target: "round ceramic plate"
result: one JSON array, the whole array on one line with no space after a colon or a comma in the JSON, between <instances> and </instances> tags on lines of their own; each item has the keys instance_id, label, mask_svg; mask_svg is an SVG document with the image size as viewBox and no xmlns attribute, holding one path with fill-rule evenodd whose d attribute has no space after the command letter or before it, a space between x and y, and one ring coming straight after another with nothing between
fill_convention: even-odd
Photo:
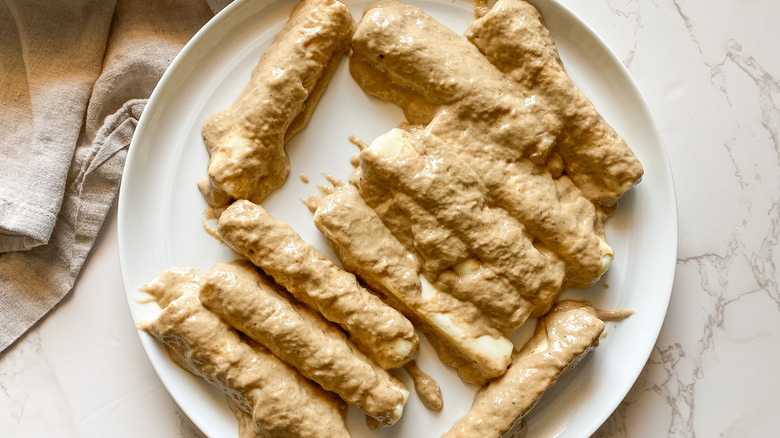
<instances>
[{"instance_id":1,"label":"round ceramic plate","mask_svg":"<svg viewBox=\"0 0 780 438\"><path fill-rule=\"evenodd\" d=\"M589 300L599 308L630 308L637 313L621 323L607 325L608 336L577 367L565 374L525 418L531 437L587 437L598 428L628 392L646 362L662 325L672 287L677 245L677 219L671 172L647 107L626 69L608 48L584 23L562 5L550 0L534 0L551 31L570 76L640 157L646 172L642 182L622 198L618 211L607 223L607 236L616 253L612 267L598 284L587 290L566 292L565 296ZM216 262L234 259L238 256L204 231L200 220L205 205L194 183L205 175L208 158L200 136L200 126L211 113L230 105L248 81L251 70L287 19L295 3L291 0L237 1L215 17L189 43L171 65L154 92L139 123L126 164L119 202L119 248L124 287L134 322L153 318L159 310L156 304L138 304L140 286L168 268L187 265L206 271ZM326 184L323 172L346 180L353 170L349 158L358 151L348 140L350 133L368 142L399 124L404 119L400 108L368 97L349 76L346 60L341 63L307 127L286 146L292 169L287 182L263 203L271 214L291 224L305 239L335 261L334 255L312 224L312 215L299 199L317 193L317 184ZM427 410L413 393L399 423L374 434L365 425L364 416L351 408L347 424L353 436L410 437L438 437L469 410L476 388L462 383L453 371L442 365L424 339L418 363L441 384L445 405L439 414ZM174 365L160 343L141 332L141 340L156 371L174 399L201 430L211 437L237 437L236 420L221 395L202 381ZM411 1L460 34L472 19L472 3L461 0ZM357 19L372 1L347 1ZM512 337L519 345L528 334L531 322ZM411 387L411 382L402 372L397 375ZM305 184L300 175L306 174L312 182Z\"/></svg>"}]
</instances>

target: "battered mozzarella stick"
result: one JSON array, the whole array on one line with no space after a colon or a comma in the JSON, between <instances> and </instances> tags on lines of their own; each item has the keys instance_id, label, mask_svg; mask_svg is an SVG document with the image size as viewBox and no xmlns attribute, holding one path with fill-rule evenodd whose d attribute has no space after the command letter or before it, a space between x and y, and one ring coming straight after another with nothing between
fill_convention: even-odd
<instances>
[{"instance_id":1,"label":"battered mozzarella stick","mask_svg":"<svg viewBox=\"0 0 780 438\"><path fill-rule=\"evenodd\" d=\"M549 170L525 160L509 163L497 160L480 159L466 154L461 155L471 168L478 173L488 189L495 205L502 208L527 227L529 233L554 252L566 263L566 282L569 287L587 287L598 281L613 261L614 253L603 236L603 223L594 206L571 182L567 175L558 175L554 178Z\"/></svg>"},{"instance_id":2,"label":"battered mozzarella stick","mask_svg":"<svg viewBox=\"0 0 780 438\"><path fill-rule=\"evenodd\" d=\"M495 160L476 158L469 154L460 154L459 158L478 174L487 189L492 204L505 210L527 228L529 234L551 250L566 263L566 284L571 287L586 287L596 282L610 265L614 254L603 235L603 225L592 203L582 196L581 192L569 183L567 188L568 177L562 175L554 179L547 169L535 165L527 160L511 163ZM385 186L374 181L370 177L359 179L361 194L393 231L397 238L405 240L405 246L419 252L425 263L425 271L436 273L468 258L468 249L465 244L415 201L405 194L396 192L389 195Z\"/></svg>"},{"instance_id":3,"label":"battered mozzarella stick","mask_svg":"<svg viewBox=\"0 0 780 438\"><path fill-rule=\"evenodd\" d=\"M249 199L259 203L272 191L283 183L289 172L289 161L284 151L284 144L306 125L340 60L349 50L351 36L354 30L354 21L347 7L337 0L303 0L294 10L285 26L276 36L272 45L261 57L253 72L249 83L230 107L211 116L203 125L202 134L209 155L208 178L199 182L198 186L207 202L213 206L224 206L234 199Z\"/></svg>"},{"instance_id":4,"label":"battered mozzarella stick","mask_svg":"<svg viewBox=\"0 0 780 438\"><path fill-rule=\"evenodd\" d=\"M394 378L386 371L371 363L369 359L351 346L344 335L324 321L304 309L297 308L281 295L275 286L255 271L254 267L236 263L217 263L204 278L200 295L205 306L247 335L267 348L278 357L295 368L303 375L321 385L324 389L335 392L350 404L359 408L384 425L391 425L400 418L408 393L401 382Z\"/></svg>"},{"instance_id":5,"label":"battered mozzarella stick","mask_svg":"<svg viewBox=\"0 0 780 438\"><path fill-rule=\"evenodd\" d=\"M355 273L373 289L382 293L393 302L399 302L411 320L423 325L423 329L432 331L460 355L476 364L483 375L492 378L503 374L509 364L513 347L511 342L490 323L472 303L460 301L441 291L437 291L418 271L418 262L391 233L374 211L365 203L354 186L345 185L335 189L334 193L323 198L315 211L314 223L330 243L348 270Z\"/></svg>"},{"instance_id":6,"label":"battered mozzarella stick","mask_svg":"<svg viewBox=\"0 0 780 438\"><path fill-rule=\"evenodd\" d=\"M263 208L248 201L236 201L221 215L218 225L218 231L225 243L250 260L307 306L318 311L328 320L338 324L350 334L350 339L365 353L385 369L399 368L415 356L419 347L419 340L413 326L401 313L387 305L360 285L354 275L339 268L304 240L286 223L270 216Z\"/></svg>"},{"instance_id":7,"label":"battered mozzarella stick","mask_svg":"<svg viewBox=\"0 0 780 438\"><path fill-rule=\"evenodd\" d=\"M381 1L368 6L353 35L350 63L360 61L377 73L385 74L393 83L416 93L430 103L440 105L453 103L475 94L466 83L476 75L472 68L485 68L480 73L480 85L485 87L485 93L497 96L508 83L501 71L487 61L483 55L463 37L458 35L416 7L395 1ZM430 61L448 59L450 65L437 65ZM436 38L446 37L446 45ZM402 34L410 37L401 39Z\"/></svg>"},{"instance_id":8,"label":"battered mozzarella stick","mask_svg":"<svg viewBox=\"0 0 780 438\"><path fill-rule=\"evenodd\" d=\"M592 204L563 176L553 179L547 171L534 165L528 161L511 163L470 158L466 155L460 156L480 175L492 197L495 205L502 208L525 225L531 235L549 248L566 263L566 283L568 287L586 287L597 281L610 265L614 254L603 234L603 225ZM370 178L361 178L362 170L357 168L358 177L350 178L359 185L361 195L409 252L419 256L423 262L423 271L434 278L443 270L470 258L467 246L450 230L440 224L438 220L407 195L399 192L390 193Z\"/></svg>"},{"instance_id":9,"label":"battered mozzarella stick","mask_svg":"<svg viewBox=\"0 0 780 438\"><path fill-rule=\"evenodd\" d=\"M471 23L465 36L495 65L526 90L527 94L544 96L553 109L560 115L567 125L558 141L557 149L565 160L567 173L588 199L606 205L613 205L619 196L638 182L643 174L642 166L623 138L606 122L593 105L574 85L566 73L549 30L543 24L541 15L535 7L523 0L499 0L485 16Z\"/></svg>"},{"instance_id":10,"label":"battered mozzarella stick","mask_svg":"<svg viewBox=\"0 0 780 438\"><path fill-rule=\"evenodd\" d=\"M155 280L144 286L142 290L152 295L163 309L153 321L139 324L141 328L165 344L168 351L174 361L188 371L203 378L226 394L243 413L251 416L254 432L260 437L349 437L344 423L345 405L341 400L308 381L297 372L263 348L255 348L242 341L237 332L221 319L203 307L198 297L199 277L193 269L174 269L163 273Z\"/></svg>"},{"instance_id":11,"label":"battered mozzarella stick","mask_svg":"<svg viewBox=\"0 0 780 438\"><path fill-rule=\"evenodd\" d=\"M405 193L438 219L441 225L453 231L469 248L475 259L467 260L441 273L436 281L445 284L457 298L473 302L482 310L503 330L508 331L521 325L529 316L540 310L543 314L560 291L564 274L563 265L555 255L536 248L522 226L502 209L493 208L486 204L486 189L474 172L445 145L422 143L406 131L394 129L373 141L370 147L361 151L362 180L372 180L375 185L387 187L391 191Z\"/></svg>"},{"instance_id":12,"label":"battered mozzarella stick","mask_svg":"<svg viewBox=\"0 0 780 438\"><path fill-rule=\"evenodd\" d=\"M561 203L557 197L553 177L542 164L551 159L548 155L550 148L579 127L563 127L560 122L567 102L558 101L556 95L545 90L530 92L523 85L507 83L508 79L466 40L415 7L394 2L383 2L368 10L359 24L353 39L354 52L350 61L351 73L366 92L384 100L392 101L403 108L410 122L429 124L428 130L446 141L485 182L495 205L505 209L528 228L529 233L560 256L567 263L567 284L576 287L586 287L597 281L612 261L612 250L598 234L601 222L584 196L575 209ZM546 139L546 145L540 145L536 155L523 153L539 138ZM409 72L409 65L427 66L419 71ZM514 54L514 59L532 55Z\"/></svg>"},{"instance_id":13,"label":"battered mozzarella stick","mask_svg":"<svg viewBox=\"0 0 780 438\"><path fill-rule=\"evenodd\" d=\"M382 1L371 6L358 24L352 42L353 51L350 60L351 73L360 86L369 94L381 99L390 100L404 107L410 123L429 124L429 128L447 141L457 139L460 144L474 143L498 158L508 160L531 157L544 161L560 129L559 119L551 115L541 100L513 92L513 85L503 73L486 59L473 44L416 7L393 1ZM433 106L446 106L446 110L433 111Z\"/></svg>"},{"instance_id":14,"label":"battered mozzarella stick","mask_svg":"<svg viewBox=\"0 0 780 438\"><path fill-rule=\"evenodd\" d=\"M603 321L598 318L595 310L586 303L567 300L557 303L548 314L538 321L534 334L521 350L513 355L513 362L504 376L491 382L477 393L471 411L457 422L443 438L469 438L473 437L492 438L499 438L507 432L530 410L546 389L554 384L564 369L597 344L604 327Z\"/></svg>"}]
</instances>

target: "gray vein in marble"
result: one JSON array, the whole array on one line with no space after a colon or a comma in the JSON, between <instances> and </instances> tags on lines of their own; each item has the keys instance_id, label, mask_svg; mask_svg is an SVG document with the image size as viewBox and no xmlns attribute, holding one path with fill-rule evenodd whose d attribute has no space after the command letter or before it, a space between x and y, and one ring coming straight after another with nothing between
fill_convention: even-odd
<instances>
[{"instance_id":1,"label":"gray vein in marble","mask_svg":"<svg viewBox=\"0 0 780 438\"><path fill-rule=\"evenodd\" d=\"M716 329L724 329L725 313L728 306L746 296L758 293L766 292L765 288L748 290L736 293L730 289L728 280L730 268L735 264L735 259L744 258L744 253L748 250L735 238L730 244L728 253L725 257L714 254L705 254L678 260L678 265L692 263L696 265L700 276L702 290L710 296L713 309L707 314L701 337L698 341L699 349L699 358L706 351L714 347L714 334Z\"/></svg>"},{"instance_id":2,"label":"gray vein in marble","mask_svg":"<svg viewBox=\"0 0 780 438\"><path fill-rule=\"evenodd\" d=\"M780 94L780 82L758 63L755 58L742 52L742 46L736 41L732 39L726 43L726 56L750 78L755 83L759 93L759 103L762 114L761 121L762 126L770 137L777 156L778 163L780 166L780 110L773 96Z\"/></svg>"},{"instance_id":3,"label":"gray vein in marble","mask_svg":"<svg viewBox=\"0 0 780 438\"><path fill-rule=\"evenodd\" d=\"M726 56L754 82L758 91L758 101L761 112L761 125L769 138L774 152L776 163L775 174L780 173L780 110L774 97L780 95L780 82L775 78L752 57L742 52L742 46L734 40L729 40L726 46ZM756 252L749 257L749 262L755 278L760 287L766 290L769 296L778 306L780 311L780 288L778 284L776 266L774 262L775 251L780 235L780 195L776 187L768 192L774 194L766 211L770 221L770 226L763 242ZM756 177L760 179L760 173L756 172ZM764 212L755 212L759 214Z\"/></svg>"},{"instance_id":4,"label":"gray vein in marble","mask_svg":"<svg viewBox=\"0 0 780 438\"><path fill-rule=\"evenodd\" d=\"M641 15L639 11L640 3L635 0L628 0L625 4L625 9L622 8L623 4L619 5L615 5L612 1L608 1L607 4L613 14L616 16L633 22L633 37L631 38L632 44L625 56L621 58L622 63L627 67L630 66L636 53L639 42L638 34L639 30L643 28ZM629 10L627 6L633 6L634 10Z\"/></svg>"},{"instance_id":5,"label":"gray vein in marble","mask_svg":"<svg viewBox=\"0 0 780 438\"><path fill-rule=\"evenodd\" d=\"M700 54L703 54L703 51L697 37L694 32L694 27L690 18L683 10L682 6L680 4L679 0L671 0L677 13L683 21L684 24L692 40L696 46Z\"/></svg>"},{"instance_id":6,"label":"gray vein in marble","mask_svg":"<svg viewBox=\"0 0 780 438\"><path fill-rule=\"evenodd\" d=\"M685 358L686 354L680 344L674 344L662 349L656 349L657 354L651 355L650 364L663 369L666 374L666 380L659 384L651 385L652 390L663 397L672 408L672 420L668 430L668 436L685 436L686 432L691 436L695 436L693 421L695 409L694 401L696 388L694 379L689 382L684 382L677 368L679 362ZM697 359L693 372L695 377L701 373L701 362ZM654 356L661 356L657 360Z\"/></svg>"},{"instance_id":7,"label":"gray vein in marble","mask_svg":"<svg viewBox=\"0 0 780 438\"><path fill-rule=\"evenodd\" d=\"M776 183L780 170L780 112L776 100L780 93L780 82L753 57L743 51L743 46L731 38L721 50L723 56L718 63L704 63L710 68L712 83L723 96L734 112L746 109L736 107L731 96L744 98L745 89L726 81L725 69L735 65L755 86L761 118L755 127L767 134L767 142L746 134L754 126L739 126L739 135L723 143L735 170L733 175L741 190L741 201L748 205L743 217L743 227L736 230L731 237L725 254L704 253L691 257L678 259L678 269L688 266L695 268L699 278L699 291L675 289L675 293L704 293L706 312L701 322L697 322L699 337L693 345L676 342L676 333L671 329L660 337L643 372L624 402L594 436L605 437L633 435L626 425L629 413L642 393L648 391L656 393L669 406L671 417L667 432L669 436L695 437L695 404L697 384L704 376L703 359L704 354L714 354L717 361L717 333L725 332L726 310L734 303L749 295L760 294L772 300L780 311L780 289L775 261L777 257L776 249L780 238L780 194ZM704 54L691 19L685 12L679 0L671 0L699 53ZM758 287L732 286L728 280L745 263ZM775 163L757 162L746 150L758 152L753 157L775 155ZM763 237L760 243L749 243L754 232ZM733 73L729 72L730 80L734 80ZM757 231L756 225L766 228ZM715 83L719 77L722 83Z\"/></svg>"},{"instance_id":8,"label":"gray vein in marble","mask_svg":"<svg viewBox=\"0 0 780 438\"><path fill-rule=\"evenodd\" d=\"M726 62L726 58L722 58L717 62L710 62L704 61L704 65L710 69L710 81L723 95L729 105L733 107L733 103L730 95L725 85L718 83L718 80L725 81L725 76L723 72L723 68ZM704 51L698 35L696 34L692 19L689 15L684 12L679 0L672 0L673 6L675 11L682 21L691 41L700 55L704 58Z\"/></svg>"},{"instance_id":9,"label":"gray vein in marble","mask_svg":"<svg viewBox=\"0 0 780 438\"><path fill-rule=\"evenodd\" d=\"M737 138L733 138L724 143L724 146L728 152L729 157L734 168L734 175L742 190L748 190L751 185L749 178L746 178L742 171L738 162L734 159L735 155L738 151L740 146Z\"/></svg>"},{"instance_id":10,"label":"gray vein in marble","mask_svg":"<svg viewBox=\"0 0 780 438\"><path fill-rule=\"evenodd\" d=\"M55 422L54 424L39 424L40 428L52 427L66 436L75 437L79 436L70 406L60 383L51 366L46 359L42 350L40 335L38 331L32 331L3 354L0 364L0 388L6 400L5 415L0 411L0 430L7 431L16 429L32 408L32 415L43 418L35 420L43 423L47 420ZM33 399L35 395L40 395L36 390L44 392L46 405L30 405L41 401L40 397Z\"/></svg>"}]
</instances>

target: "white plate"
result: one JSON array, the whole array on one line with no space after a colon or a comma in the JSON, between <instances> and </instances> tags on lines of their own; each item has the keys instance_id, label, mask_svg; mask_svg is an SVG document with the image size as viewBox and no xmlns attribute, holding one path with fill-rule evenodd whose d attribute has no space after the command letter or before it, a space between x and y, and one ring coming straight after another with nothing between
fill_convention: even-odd
<instances>
[{"instance_id":1,"label":"white plate","mask_svg":"<svg viewBox=\"0 0 780 438\"><path fill-rule=\"evenodd\" d=\"M603 42L569 10L552 0L535 0L554 36L569 74L640 157L646 171L644 180L623 198L617 214L608 221L607 233L617 258L603 280L587 291L570 291L565 295L588 299L600 308L632 308L638 312L626 321L607 325L608 334L599 347L559 381L525 419L532 437L587 437L599 427L627 393L643 367L656 340L666 312L674 274L677 242L676 206L670 170L647 107L626 69ZM128 156L119 201L118 229L121 271L133 321L153 318L159 310L155 304L140 305L138 287L171 266L190 266L207 271L215 262L233 259L237 256L201 229L201 214L205 205L194 183L206 173L207 156L200 135L200 126L210 114L231 104L248 80L250 71L289 15L294 3L289 0L237 1L208 23L190 42L172 64L154 92L141 119ZM288 222L307 240L333 259L333 254L312 224L312 215L298 199L317 193L316 184L325 182L322 171L346 180L352 170L348 159L358 151L347 139L351 133L368 142L404 120L400 108L367 97L349 76L346 62L342 62L307 128L286 146L292 169L288 181L263 203L272 214ZM438 437L471 407L474 388L461 383L454 372L440 364L425 341L417 363L440 382L446 406L441 413L431 413L412 394L401 421L378 434L370 434L358 412L351 409L347 420L353 436L413 437ZM188 416L206 434L213 437L236 437L236 421L220 395L202 382L173 364L160 344L141 332L141 342L166 388ZM472 18L472 3L462 0L411 1L461 34ZM371 1L347 1L357 18ZM307 185L297 177L303 173L312 179ZM524 332L512 337L520 342Z\"/></svg>"}]
</instances>

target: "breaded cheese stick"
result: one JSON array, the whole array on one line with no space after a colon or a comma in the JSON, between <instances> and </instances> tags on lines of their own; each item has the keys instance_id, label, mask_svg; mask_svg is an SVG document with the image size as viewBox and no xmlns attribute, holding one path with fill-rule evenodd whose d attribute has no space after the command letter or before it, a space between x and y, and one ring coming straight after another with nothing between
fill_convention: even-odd
<instances>
[{"instance_id":1,"label":"breaded cheese stick","mask_svg":"<svg viewBox=\"0 0 780 438\"><path fill-rule=\"evenodd\" d=\"M319 312L328 320L339 325L350 334L350 339L365 353L385 369L399 368L415 356L419 347L419 340L413 326L401 313L387 305L360 285L354 275L339 268L304 240L286 223L270 216L263 208L248 201L236 201L220 217L217 229L224 242L239 253L245 256L308 307Z\"/></svg>"},{"instance_id":2,"label":"breaded cheese stick","mask_svg":"<svg viewBox=\"0 0 780 438\"><path fill-rule=\"evenodd\" d=\"M546 389L553 385L563 371L579 357L597 344L604 327L603 321L597 317L596 311L586 303L568 300L556 303L547 315L538 320L534 335L521 350L513 355L513 362L504 376L490 383L478 392L470 412L462 418L445 434L443 438L499 438L511 429L518 420L530 410Z\"/></svg>"},{"instance_id":3,"label":"breaded cheese stick","mask_svg":"<svg viewBox=\"0 0 780 438\"><path fill-rule=\"evenodd\" d=\"M163 309L154 320L139 324L140 328L164 343L173 360L188 371L203 378L223 392L244 412L251 415L255 433L262 437L349 437L344 421L345 405L341 400L308 381L297 372L263 348L254 348L241 340L237 332L221 319L203 307L198 297L199 277L194 268L166 270L155 280L145 285L141 290L152 295Z\"/></svg>"},{"instance_id":4,"label":"breaded cheese stick","mask_svg":"<svg viewBox=\"0 0 780 438\"><path fill-rule=\"evenodd\" d=\"M275 38L273 44L261 57L252 74L250 82L230 107L211 116L203 125L202 134L209 155L208 178L200 181L198 186L207 202L214 207L227 205L232 199L249 199L259 203L272 191L283 183L289 172L289 161L284 151L284 144L305 126L339 62L349 49L351 36L354 30L354 21L347 7L337 0L303 0L293 11L288 22Z\"/></svg>"},{"instance_id":5,"label":"breaded cheese stick","mask_svg":"<svg viewBox=\"0 0 780 438\"><path fill-rule=\"evenodd\" d=\"M437 291L419 272L419 262L394 237L374 211L365 203L353 185L342 185L320 201L314 216L315 225L330 243L348 270L355 273L373 289L400 303L411 320L423 324L427 330L432 330L460 355L475 363L487 378L497 377L504 373L511 360L512 344L500 331L496 330L473 304L461 301L441 291Z\"/></svg>"},{"instance_id":6,"label":"breaded cheese stick","mask_svg":"<svg viewBox=\"0 0 780 438\"><path fill-rule=\"evenodd\" d=\"M296 308L282 296L273 284L257 272L252 265L240 263L217 263L203 279L200 295L204 305L238 329L267 348L278 357L295 368L306 377L316 382L325 389L336 393L350 404L359 408L384 425L390 425L400 418L408 393L403 384L351 346L343 334L304 309Z\"/></svg>"},{"instance_id":7,"label":"breaded cheese stick","mask_svg":"<svg viewBox=\"0 0 780 438\"><path fill-rule=\"evenodd\" d=\"M631 188L641 179L643 172L642 166L623 138L606 122L586 96L576 88L565 71L550 33L543 23L541 15L534 6L523 0L499 0L483 17L471 23L465 36L495 65L517 83L522 85L529 95L542 95L567 125L568 129L562 131L556 147L565 160L567 173L588 199L607 206L614 204L619 196Z\"/></svg>"}]
</instances>

